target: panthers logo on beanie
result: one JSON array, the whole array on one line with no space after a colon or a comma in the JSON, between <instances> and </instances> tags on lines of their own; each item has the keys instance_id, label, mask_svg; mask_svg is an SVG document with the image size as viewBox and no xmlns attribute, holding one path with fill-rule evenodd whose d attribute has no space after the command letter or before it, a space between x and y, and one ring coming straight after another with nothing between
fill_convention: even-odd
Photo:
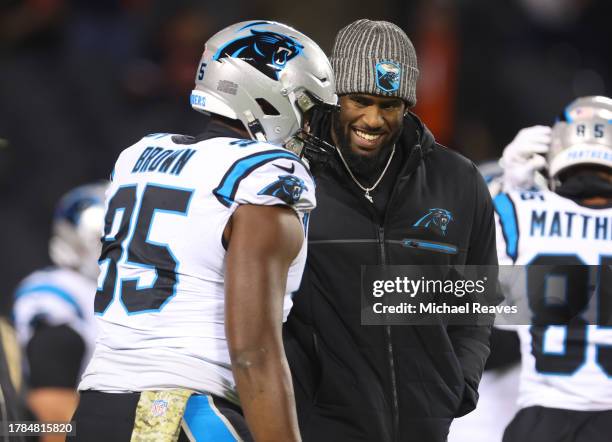
<instances>
[{"instance_id":1,"label":"panthers logo on beanie","mask_svg":"<svg viewBox=\"0 0 612 442\"><path fill-rule=\"evenodd\" d=\"M304 190L308 190L302 179L293 175L280 175L278 180L267 186L258 193L260 195L270 195L278 198L290 205L295 204L300 198Z\"/></svg>"},{"instance_id":2,"label":"panthers logo on beanie","mask_svg":"<svg viewBox=\"0 0 612 442\"><path fill-rule=\"evenodd\" d=\"M377 63L376 68L376 83L379 88L386 92L394 92L398 90L400 86L401 72L401 67L394 62L386 61Z\"/></svg>"},{"instance_id":3,"label":"panthers logo on beanie","mask_svg":"<svg viewBox=\"0 0 612 442\"><path fill-rule=\"evenodd\" d=\"M229 57L242 59L260 71L273 80L278 80L278 73L283 70L287 62L301 54L304 46L299 43L291 37L278 33L269 31L261 31L250 29L251 35L233 40L221 47L213 57L214 61ZM254 26L262 23L256 23L248 26Z\"/></svg>"},{"instance_id":4,"label":"panthers logo on beanie","mask_svg":"<svg viewBox=\"0 0 612 442\"><path fill-rule=\"evenodd\" d=\"M451 212L445 209L437 208L431 208L428 213L419 219L412 227L419 227L433 230L442 235L442 236L446 235L447 229L450 222L454 220Z\"/></svg>"}]
</instances>

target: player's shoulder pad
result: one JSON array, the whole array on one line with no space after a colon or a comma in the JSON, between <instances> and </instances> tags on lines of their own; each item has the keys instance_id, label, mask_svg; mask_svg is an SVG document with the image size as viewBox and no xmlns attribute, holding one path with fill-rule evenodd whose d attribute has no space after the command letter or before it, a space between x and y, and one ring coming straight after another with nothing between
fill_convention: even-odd
<instances>
[{"instance_id":1,"label":"player's shoulder pad","mask_svg":"<svg viewBox=\"0 0 612 442\"><path fill-rule=\"evenodd\" d=\"M122 151L119 155L115 163L111 176L111 181L135 172L160 171L166 173L170 167L173 174L179 174L183 167L193 155L198 144L195 138L183 135L167 133L156 133L145 136Z\"/></svg>"},{"instance_id":2,"label":"player's shoulder pad","mask_svg":"<svg viewBox=\"0 0 612 442\"><path fill-rule=\"evenodd\" d=\"M287 205L300 211L307 212L313 209L316 205L314 180L306 164L296 155L282 148L265 143L254 142L246 145L242 150L242 154L234 160L213 192L221 204L230 207L235 204L280 205Z\"/></svg>"},{"instance_id":3,"label":"player's shoulder pad","mask_svg":"<svg viewBox=\"0 0 612 442\"><path fill-rule=\"evenodd\" d=\"M53 303L64 306L75 313L80 317L84 317L84 313L78 302L75 294L68 288L51 279L47 280L39 278L29 278L17 287L14 296L16 301L16 305L27 303L32 303L36 304L40 303L42 298L54 301ZM34 277L37 275L31 275Z\"/></svg>"},{"instance_id":4,"label":"player's shoulder pad","mask_svg":"<svg viewBox=\"0 0 612 442\"><path fill-rule=\"evenodd\" d=\"M65 275L60 268L50 268L35 272L24 279L17 288L15 292L15 302L13 308L13 315L15 322L15 326L21 341L25 342L29 336L31 323L36 318L44 317L46 322L52 325L57 325L70 322L74 320L81 320L86 317L86 313L79 303L76 294L71 291L71 280L60 281Z\"/></svg>"},{"instance_id":5,"label":"player's shoulder pad","mask_svg":"<svg viewBox=\"0 0 612 442\"><path fill-rule=\"evenodd\" d=\"M515 205L539 205L546 202L550 197L551 192L547 190L535 189L527 189L523 190L513 190L505 193L505 195L514 202Z\"/></svg>"}]
</instances>

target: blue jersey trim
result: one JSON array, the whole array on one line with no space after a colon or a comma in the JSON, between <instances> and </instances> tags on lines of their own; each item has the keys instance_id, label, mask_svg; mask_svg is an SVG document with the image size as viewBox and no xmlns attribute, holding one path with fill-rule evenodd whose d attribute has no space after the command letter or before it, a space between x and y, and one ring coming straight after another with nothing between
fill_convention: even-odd
<instances>
[{"instance_id":1,"label":"blue jersey trim","mask_svg":"<svg viewBox=\"0 0 612 442\"><path fill-rule=\"evenodd\" d=\"M235 442L236 439L228 427L229 422L223 419L219 416L218 412L211 403L213 399L209 396L199 395L192 395L189 399L186 406L183 418L184 422L195 441L202 442Z\"/></svg>"},{"instance_id":2,"label":"blue jersey trim","mask_svg":"<svg viewBox=\"0 0 612 442\"><path fill-rule=\"evenodd\" d=\"M234 162L223 177L220 184L212 191L220 203L227 207L231 206L233 202L239 186L242 180L244 179L259 167L271 161L278 159L286 159L293 160L302 164L300 159L294 154L288 151L279 149L270 151L260 152L242 158Z\"/></svg>"},{"instance_id":3,"label":"blue jersey trim","mask_svg":"<svg viewBox=\"0 0 612 442\"><path fill-rule=\"evenodd\" d=\"M506 254L514 261L516 261L518 254L518 244L520 232L519 231L516 209L510 197L505 193L500 193L493 199L495 209L499 216L503 235L506 242Z\"/></svg>"},{"instance_id":4,"label":"blue jersey trim","mask_svg":"<svg viewBox=\"0 0 612 442\"><path fill-rule=\"evenodd\" d=\"M25 296L36 294L50 294L57 297L61 299L72 306L75 310L79 318L83 319L84 317L83 313L80 307L72 295L65 291L55 286L49 285L35 285L35 286L24 288L17 291L15 295L17 299L21 298Z\"/></svg>"}]
</instances>

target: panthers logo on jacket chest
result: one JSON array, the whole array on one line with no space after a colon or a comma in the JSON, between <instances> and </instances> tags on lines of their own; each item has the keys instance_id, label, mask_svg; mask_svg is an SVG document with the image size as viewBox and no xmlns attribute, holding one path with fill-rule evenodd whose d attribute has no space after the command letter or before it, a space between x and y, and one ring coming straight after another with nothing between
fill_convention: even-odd
<instances>
[{"instance_id":1,"label":"panthers logo on jacket chest","mask_svg":"<svg viewBox=\"0 0 612 442\"><path fill-rule=\"evenodd\" d=\"M412 227L431 230L442 236L446 235L449 225L454 219L452 213L448 210L440 208L431 208L428 212L414 223Z\"/></svg>"}]
</instances>

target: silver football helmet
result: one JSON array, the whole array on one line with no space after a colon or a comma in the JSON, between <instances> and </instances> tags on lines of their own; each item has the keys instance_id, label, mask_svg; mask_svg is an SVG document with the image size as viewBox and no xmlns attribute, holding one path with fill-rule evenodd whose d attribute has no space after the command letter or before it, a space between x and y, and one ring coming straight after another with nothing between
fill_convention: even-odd
<instances>
[{"instance_id":1,"label":"silver football helmet","mask_svg":"<svg viewBox=\"0 0 612 442\"><path fill-rule=\"evenodd\" d=\"M337 108L333 71L327 57L317 44L305 35L286 25L269 21L249 21L232 25L217 33L207 41L196 75L195 87L191 95L191 104L194 109L241 121L253 139L282 145L300 156L302 144L293 137L303 126L305 113L318 106L331 110Z\"/></svg>"},{"instance_id":2,"label":"silver football helmet","mask_svg":"<svg viewBox=\"0 0 612 442\"><path fill-rule=\"evenodd\" d=\"M572 167L580 165L595 165L612 168L612 99L602 96L589 96L578 98L567 106L563 114L553 127L552 134L551 147L548 156L550 185L553 190L560 184L559 177L562 173Z\"/></svg>"},{"instance_id":3,"label":"silver football helmet","mask_svg":"<svg viewBox=\"0 0 612 442\"><path fill-rule=\"evenodd\" d=\"M94 279L98 276L98 260L101 249L101 239L104 227L105 199L105 192L108 186L106 183L96 183L77 187L64 195L60 200L55 209L52 227L52 234L49 245L49 252L51 260L58 266L72 268L85 276Z\"/></svg>"}]
</instances>

